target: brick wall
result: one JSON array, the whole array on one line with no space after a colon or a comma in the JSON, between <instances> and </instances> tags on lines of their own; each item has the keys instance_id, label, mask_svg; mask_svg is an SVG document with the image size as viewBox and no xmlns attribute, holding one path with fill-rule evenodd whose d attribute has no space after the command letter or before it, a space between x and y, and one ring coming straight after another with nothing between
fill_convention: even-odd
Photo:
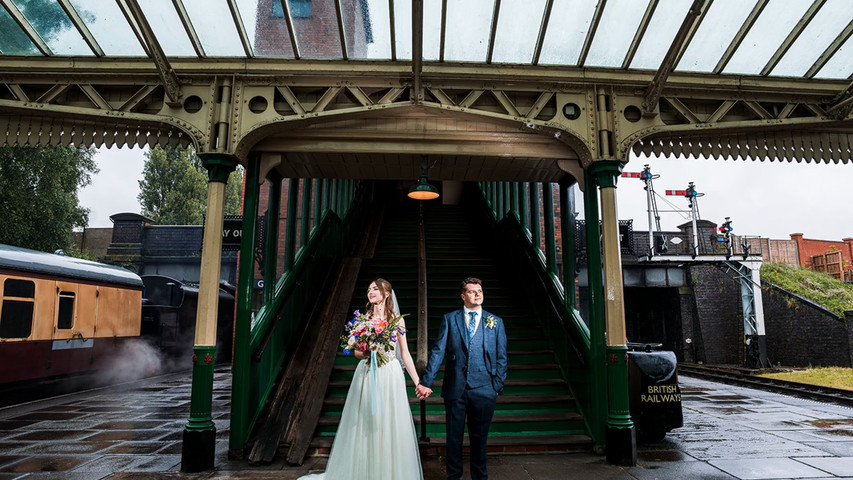
<instances>
[{"instance_id":1,"label":"brick wall","mask_svg":"<svg viewBox=\"0 0 853 480\"><path fill-rule=\"evenodd\" d=\"M775 287L764 288L763 299L768 357L772 364L801 367L814 366L851 366L851 333L848 324L853 326L851 322L839 317L807 300L798 297Z\"/></svg>"},{"instance_id":2,"label":"brick wall","mask_svg":"<svg viewBox=\"0 0 853 480\"><path fill-rule=\"evenodd\" d=\"M335 2L311 0L303 0L293 9L302 13L291 17L301 56L307 58L317 58L330 59L342 57ZM286 23L280 9L280 0L258 0L257 19L244 19L248 22L254 20L256 25L255 46L255 53L262 56L283 56L290 57L294 55ZM353 58L365 58L369 34L365 27L363 4L360 0L342 0L342 15L349 56ZM277 4L274 9L273 3Z\"/></svg>"},{"instance_id":3,"label":"brick wall","mask_svg":"<svg viewBox=\"0 0 853 480\"><path fill-rule=\"evenodd\" d=\"M845 262L845 268L849 269L853 267L853 238L846 238L839 241L808 239L804 238L802 233L793 233L789 235L795 244L798 255L799 264L808 268L812 268L811 257L823 254L833 250L841 251Z\"/></svg>"},{"instance_id":4,"label":"brick wall","mask_svg":"<svg viewBox=\"0 0 853 480\"><path fill-rule=\"evenodd\" d=\"M740 302L740 287L736 280L712 266L694 266L687 269L688 281L692 288L696 304L696 319L693 333L697 356L697 360L710 364L727 364L740 365L744 363L743 319Z\"/></svg>"},{"instance_id":5,"label":"brick wall","mask_svg":"<svg viewBox=\"0 0 853 480\"><path fill-rule=\"evenodd\" d=\"M107 254L107 250L112 239L112 227L103 227L101 228L86 228L81 232L74 232L72 235L72 243L79 249L89 252L97 258L102 258Z\"/></svg>"}]
</instances>

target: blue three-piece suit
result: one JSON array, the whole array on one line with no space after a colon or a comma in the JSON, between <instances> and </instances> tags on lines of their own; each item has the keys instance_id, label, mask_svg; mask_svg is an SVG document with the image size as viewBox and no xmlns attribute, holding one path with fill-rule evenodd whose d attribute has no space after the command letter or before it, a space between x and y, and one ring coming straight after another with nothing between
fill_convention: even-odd
<instances>
[{"instance_id":1,"label":"blue three-piece suit","mask_svg":"<svg viewBox=\"0 0 853 480\"><path fill-rule=\"evenodd\" d=\"M507 339L502 319L483 310L474 336L469 335L464 310L460 309L444 315L427 366L420 383L431 389L441 363L445 360L445 368L441 394L444 399L446 415L447 455L447 479L454 480L462 477L462 442L467 418L471 457L471 479L487 479L486 460L487 437L494 412L497 396L502 394L507 374Z\"/></svg>"}]
</instances>

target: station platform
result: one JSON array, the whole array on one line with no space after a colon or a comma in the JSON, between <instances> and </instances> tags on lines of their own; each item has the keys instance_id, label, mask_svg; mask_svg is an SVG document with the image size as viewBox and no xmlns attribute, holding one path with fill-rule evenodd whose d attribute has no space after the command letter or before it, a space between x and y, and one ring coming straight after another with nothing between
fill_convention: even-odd
<instances>
[{"instance_id":1,"label":"station platform","mask_svg":"<svg viewBox=\"0 0 853 480\"><path fill-rule=\"evenodd\" d=\"M492 480L611 479L824 479L853 478L853 409L844 407L681 376L684 426L669 433L662 441L638 447L638 464L632 468L608 465L603 457L589 452L489 456L489 473ZM259 467L227 459L230 388L230 369L226 366L216 368L214 389L214 420L217 426L216 470L192 474L180 473L182 431L189 415L190 372L176 373L0 409L0 479L138 480L147 479L232 479L236 480L295 479L304 474L322 471L327 460L322 457L308 458L303 466L295 467L279 462ZM441 457L429 456L422 458L426 480L445 479Z\"/></svg>"}]
</instances>

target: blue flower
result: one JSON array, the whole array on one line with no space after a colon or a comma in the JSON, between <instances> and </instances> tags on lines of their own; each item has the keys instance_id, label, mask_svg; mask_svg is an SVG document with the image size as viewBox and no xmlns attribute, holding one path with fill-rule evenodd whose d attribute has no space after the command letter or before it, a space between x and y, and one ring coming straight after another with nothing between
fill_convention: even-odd
<instances>
[{"instance_id":1,"label":"blue flower","mask_svg":"<svg viewBox=\"0 0 853 480\"><path fill-rule=\"evenodd\" d=\"M343 352L345 355L349 355L350 354L350 350L348 349L344 349Z\"/></svg>"}]
</instances>

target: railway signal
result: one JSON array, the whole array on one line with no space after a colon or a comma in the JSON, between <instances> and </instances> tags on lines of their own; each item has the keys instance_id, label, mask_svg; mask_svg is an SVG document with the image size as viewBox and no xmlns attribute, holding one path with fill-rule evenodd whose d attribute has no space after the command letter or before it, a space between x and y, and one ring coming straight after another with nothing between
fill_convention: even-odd
<instances>
[{"instance_id":1,"label":"railway signal","mask_svg":"<svg viewBox=\"0 0 853 480\"><path fill-rule=\"evenodd\" d=\"M647 205L649 232L649 255L662 254L667 252L667 237L661 232L660 218L653 185L653 180L661 176L651 173L650 166L646 163L642 172L622 172L621 176L627 178L637 178L641 180L645 183L645 189L647 193ZM653 222L659 236L654 237Z\"/></svg>"},{"instance_id":2,"label":"railway signal","mask_svg":"<svg viewBox=\"0 0 853 480\"><path fill-rule=\"evenodd\" d=\"M693 243L692 248L694 259L698 254L698 238L697 221L699 218L698 204L697 199L705 194L697 192L694 182L689 182L688 187L683 190L666 190L666 194L672 196L681 196L687 198L690 210L692 226L692 237Z\"/></svg>"}]
</instances>

